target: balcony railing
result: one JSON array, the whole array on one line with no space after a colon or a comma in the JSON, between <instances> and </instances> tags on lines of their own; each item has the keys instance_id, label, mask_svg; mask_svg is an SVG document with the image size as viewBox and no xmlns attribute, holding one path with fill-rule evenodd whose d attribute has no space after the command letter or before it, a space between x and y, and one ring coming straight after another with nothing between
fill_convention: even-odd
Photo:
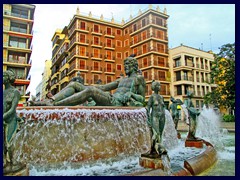
<instances>
[{"instance_id":1,"label":"balcony railing","mask_svg":"<svg viewBox=\"0 0 240 180\"><path fill-rule=\"evenodd\" d=\"M182 76L180 77L176 78L178 77L174 77L174 81L193 81L193 77L191 76Z\"/></svg>"}]
</instances>

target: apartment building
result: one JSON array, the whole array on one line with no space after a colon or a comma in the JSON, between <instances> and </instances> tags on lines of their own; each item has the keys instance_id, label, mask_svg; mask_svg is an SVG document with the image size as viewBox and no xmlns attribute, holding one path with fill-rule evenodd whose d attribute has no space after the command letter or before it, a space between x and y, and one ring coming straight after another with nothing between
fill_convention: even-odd
<instances>
[{"instance_id":1,"label":"apartment building","mask_svg":"<svg viewBox=\"0 0 240 180\"><path fill-rule=\"evenodd\" d=\"M44 69L42 75L42 85L41 96L40 100L42 100L46 99L46 95L47 93L46 89L48 88L47 85L48 87L48 82L51 75L51 69L50 69L52 65L52 61L50 60L45 60L45 64Z\"/></svg>"},{"instance_id":2,"label":"apartment building","mask_svg":"<svg viewBox=\"0 0 240 180\"><path fill-rule=\"evenodd\" d=\"M21 98L19 102L18 106L23 106L29 98L29 94L26 94L26 90L30 83L30 78L29 73L31 66L32 62L30 58L32 52L32 48L31 44L33 36L32 30L34 21L34 17L35 7L34 5L26 4L3 4L3 70L12 70L16 75L16 79L14 85L20 92Z\"/></svg>"},{"instance_id":3,"label":"apartment building","mask_svg":"<svg viewBox=\"0 0 240 180\"><path fill-rule=\"evenodd\" d=\"M113 81L118 78L124 73L123 60L131 54L135 54L139 64L139 68L146 80L146 99L152 94L151 85L152 80L159 80L162 85L161 93L164 97L166 101L169 101L170 95L170 71L168 61L168 46L167 23L168 16L165 9L162 13L158 7L154 9L150 4L149 8L143 11L139 10L138 16L131 17L128 21L116 22L113 17L111 20L105 20L102 15L98 18L91 13L87 14L80 13L79 9L70 21L69 25L62 30L56 31L52 39L53 45L52 67L51 68L52 73L51 78L51 91L53 95L66 86L69 81L80 71L86 85L94 85L100 80L105 84Z\"/></svg>"},{"instance_id":4,"label":"apartment building","mask_svg":"<svg viewBox=\"0 0 240 180\"><path fill-rule=\"evenodd\" d=\"M193 98L192 99L195 107L201 109L203 106L203 99L204 95L216 88L216 84L211 84L210 77L211 67L213 60L214 62L214 57L213 53L204 51L183 45L178 46L169 50L169 60L171 75L171 96L181 99L183 101L187 98L186 94L188 89L194 92Z\"/></svg>"}]
</instances>

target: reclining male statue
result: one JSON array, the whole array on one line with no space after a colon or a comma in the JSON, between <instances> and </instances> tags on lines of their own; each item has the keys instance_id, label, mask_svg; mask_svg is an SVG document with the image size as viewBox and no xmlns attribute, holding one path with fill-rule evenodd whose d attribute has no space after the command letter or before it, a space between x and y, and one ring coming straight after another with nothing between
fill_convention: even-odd
<instances>
[{"instance_id":1,"label":"reclining male statue","mask_svg":"<svg viewBox=\"0 0 240 180\"><path fill-rule=\"evenodd\" d=\"M74 81L69 83L65 88L55 95L49 99L45 101L33 102L35 101L30 101L30 106L73 106L82 104L91 98L96 102L96 106L144 106L145 98L145 91L146 83L143 76L137 74L138 68L138 63L135 58L130 56L124 60L124 69L127 76L119 78L112 82L104 85L94 86L85 86L78 82ZM108 92L115 89L117 90L112 94Z\"/></svg>"}]
</instances>

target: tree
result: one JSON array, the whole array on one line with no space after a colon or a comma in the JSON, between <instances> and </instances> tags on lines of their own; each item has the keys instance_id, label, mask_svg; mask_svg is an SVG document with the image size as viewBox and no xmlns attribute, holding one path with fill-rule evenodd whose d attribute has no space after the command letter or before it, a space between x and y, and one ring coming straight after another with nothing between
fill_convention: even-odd
<instances>
[{"instance_id":1,"label":"tree","mask_svg":"<svg viewBox=\"0 0 240 180\"><path fill-rule=\"evenodd\" d=\"M211 92L205 95L204 100L206 104L213 104L227 108L231 110L234 110L235 106L235 43L231 44L226 44L221 47L219 53L214 55L215 57L214 61L211 68L211 83L213 83L217 84L217 87Z\"/></svg>"}]
</instances>

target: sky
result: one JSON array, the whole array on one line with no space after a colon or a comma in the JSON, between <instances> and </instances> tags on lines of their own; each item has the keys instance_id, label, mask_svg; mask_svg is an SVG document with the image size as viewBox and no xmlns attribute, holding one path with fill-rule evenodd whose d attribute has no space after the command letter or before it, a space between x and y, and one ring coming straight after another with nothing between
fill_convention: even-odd
<instances>
[{"instance_id":1,"label":"sky","mask_svg":"<svg viewBox=\"0 0 240 180\"><path fill-rule=\"evenodd\" d=\"M181 44L206 51L212 50L214 53L218 53L221 46L228 43L235 43L235 4L152 4L153 9L159 6L161 12L166 8L169 16L168 21L168 28L169 48L173 48L178 46ZM31 78L31 82L28 88L32 95L36 95L36 87L41 82L44 65L45 60L50 60L52 56L52 44L51 40L56 29L62 29L69 24L75 13L78 6L81 14L88 15L91 10L92 16L100 18L101 14L106 19L110 20L113 17L116 22L121 22L124 17L125 21L129 19L131 14L134 18L138 14L139 8L143 12L148 9L149 4L34 4L36 7L34 16L33 37L32 44L33 48L31 57L32 61L32 66L30 72Z\"/></svg>"}]
</instances>

